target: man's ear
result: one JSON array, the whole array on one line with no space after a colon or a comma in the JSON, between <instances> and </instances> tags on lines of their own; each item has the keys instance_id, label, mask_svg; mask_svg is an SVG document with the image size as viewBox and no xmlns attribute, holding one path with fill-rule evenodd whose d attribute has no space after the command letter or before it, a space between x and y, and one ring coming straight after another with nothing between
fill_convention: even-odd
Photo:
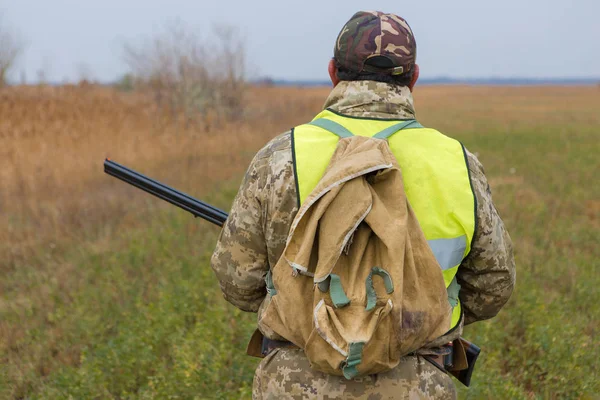
<instances>
[{"instance_id":1,"label":"man's ear","mask_svg":"<svg viewBox=\"0 0 600 400\"><path fill-rule=\"evenodd\" d=\"M328 66L328 70L331 81L333 85L335 88L340 81L337 76L337 70L334 59L331 59Z\"/></svg>"},{"instance_id":2,"label":"man's ear","mask_svg":"<svg viewBox=\"0 0 600 400\"><path fill-rule=\"evenodd\" d=\"M411 81L408 86L411 92L412 92L415 85L419 77L420 72L419 65L415 63L413 75Z\"/></svg>"}]
</instances>

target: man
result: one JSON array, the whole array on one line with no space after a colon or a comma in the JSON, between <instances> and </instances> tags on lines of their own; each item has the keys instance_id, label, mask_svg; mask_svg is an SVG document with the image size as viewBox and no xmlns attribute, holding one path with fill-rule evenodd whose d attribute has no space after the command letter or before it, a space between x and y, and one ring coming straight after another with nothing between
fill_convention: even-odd
<instances>
[{"instance_id":1,"label":"man","mask_svg":"<svg viewBox=\"0 0 600 400\"><path fill-rule=\"evenodd\" d=\"M464 325L494 317L510 297L515 281L515 269L510 238L492 202L490 189L481 164L474 155L459 146L464 172L454 183L436 181L436 173L447 173L445 164L436 166L436 155L421 146L419 156L410 162L399 158L390 141L390 145L403 171L407 195L427 238L434 235L430 231L442 230L449 219L464 219L461 225L474 226L465 238L466 258L461 252L455 269L451 262L446 272L451 271L447 284L450 303L452 290L456 295L452 329L428 348L402 357L398 366L387 372L353 379L330 375L313 370L302 350L284 341L273 332L263 331L264 336L279 341L268 341L267 354L256 371L253 390L253 398L370 398L377 399L400 398L456 398L456 390L450 376L425 358L423 354L434 354L461 334ZM242 310L259 313L259 320L270 298L267 291L268 272L278 261L285 248L289 231L302 199L311 188L300 176L299 158L304 157L303 171L317 181L324 163L313 155L301 154L301 126L275 138L256 154L246 174L220 237L212 259L212 266L220 282L224 297ZM414 36L406 21L395 15L378 12L359 12L343 27L335 43L334 57L329 64L329 74L334 87L320 116L337 119L339 124L369 130L371 125L414 119L415 113L411 94L419 77ZM431 212L419 212L421 208L453 208L442 202L455 191L442 188L454 184L470 197L470 206L459 204L458 208L470 207L462 218L452 210L437 220L425 222ZM413 129L412 135L424 135L454 141L431 129ZM429 178L409 172L420 168L416 163L436 167ZM441 190L435 201L419 199L419 192ZM309 164L311 157L315 157L314 172ZM444 239L443 243L451 243L457 239Z\"/></svg>"}]
</instances>

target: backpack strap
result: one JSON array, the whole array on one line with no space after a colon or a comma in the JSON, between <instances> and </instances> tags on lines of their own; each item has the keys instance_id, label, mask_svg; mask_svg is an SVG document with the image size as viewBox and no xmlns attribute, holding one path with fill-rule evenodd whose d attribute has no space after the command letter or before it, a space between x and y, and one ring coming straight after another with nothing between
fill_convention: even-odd
<instances>
[{"instance_id":1,"label":"backpack strap","mask_svg":"<svg viewBox=\"0 0 600 400\"><path fill-rule=\"evenodd\" d=\"M354 136L354 134L337 122L324 118L320 118L306 124L319 127L333 133L341 138L345 138ZM423 126L414 119L401 122L385 129L371 137L386 140L398 131L409 128L423 128Z\"/></svg>"},{"instance_id":2,"label":"backpack strap","mask_svg":"<svg viewBox=\"0 0 600 400\"><path fill-rule=\"evenodd\" d=\"M319 127L328 131L335 134L341 138L345 138L354 136L354 134L344 127L338 123L334 121L325 118L321 118L313 121L306 125L311 125Z\"/></svg>"},{"instance_id":3,"label":"backpack strap","mask_svg":"<svg viewBox=\"0 0 600 400\"><path fill-rule=\"evenodd\" d=\"M390 294L394 292L394 286L390 274L385 270L379 267L373 267L370 273L367 278L366 282L366 286L367 302L366 311L371 311L376 307L377 297L374 286L373 281L373 275L377 275L381 277L384 281L385 286L387 294Z\"/></svg>"},{"instance_id":4,"label":"backpack strap","mask_svg":"<svg viewBox=\"0 0 600 400\"><path fill-rule=\"evenodd\" d=\"M394 125L374 135L373 138L383 139L385 140L387 139L397 132L404 129L411 128L423 128L423 126L415 120L407 120Z\"/></svg>"},{"instance_id":5,"label":"backpack strap","mask_svg":"<svg viewBox=\"0 0 600 400\"><path fill-rule=\"evenodd\" d=\"M366 342L352 342L354 343L349 343L348 356L346 360L342 369L345 378L349 380L355 378L359 373L357 367L362 361L362 352Z\"/></svg>"},{"instance_id":6,"label":"backpack strap","mask_svg":"<svg viewBox=\"0 0 600 400\"><path fill-rule=\"evenodd\" d=\"M342 286L340 277L335 274L330 274L325 280L316 284L321 292L325 292L329 291L331 299L336 309L337 308L342 308L350 304L350 300L347 296Z\"/></svg>"}]
</instances>

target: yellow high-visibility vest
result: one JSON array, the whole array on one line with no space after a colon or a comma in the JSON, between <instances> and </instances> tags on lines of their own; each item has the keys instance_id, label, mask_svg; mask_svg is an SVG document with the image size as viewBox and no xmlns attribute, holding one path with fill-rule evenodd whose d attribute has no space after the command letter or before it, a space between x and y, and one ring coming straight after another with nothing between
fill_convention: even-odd
<instances>
[{"instance_id":1,"label":"yellow high-visibility vest","mask_svg":"<svg viewBox=\"0 0 600 400\"><path fill-rule=\"evenodd\" d=\"M462 316L461 306L458 296L460 287L456 281L458 267L470 251L476 224L476 201L471 184L466 153L461 143L433 129L425 128L416 123L393 134L386 139L401 168L406 194L429 244L442 270L448 294L448 299L453 309L450 330L458 324ZM299 202L303 203L322 177L334 152L341 134L331 132L331 127L336 126L341 130L356 135L372 137L387 129L393 131L400 121L342 116L326 109L314 118L312 123L295 127L292 133L292 144L294 164Z\"/></svg>"}]
</instances>

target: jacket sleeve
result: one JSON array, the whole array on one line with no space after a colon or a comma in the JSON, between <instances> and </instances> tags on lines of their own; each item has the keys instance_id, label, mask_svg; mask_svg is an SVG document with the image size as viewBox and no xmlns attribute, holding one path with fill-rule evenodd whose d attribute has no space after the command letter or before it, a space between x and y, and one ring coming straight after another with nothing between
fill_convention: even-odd
<instances>
[{"instance_id":1,"label":"jacket sleeve","mask_svg":"<svg viewBox=\"0 0 600 400\"><path fill-rule=\"evenodd\" d=\"M244 311L257 312L260 305L266 294L266 287L264 277L269 269L267 257L267 249L263 229L264 224L263 207L263 193L266 179L264 171L265 159L257 155L251 164L242 182L234 201L228 218L221 232L211 260L211 266L219 281L224 298L229 302Z\"/></svg>"},{"instance_id":2,"label":"jacket sleeve","mask_svg":"<svg viewBox=\"0 0 600 400\"><path fill-rule=\"evenodd\" d=\"M471 176L471 182L477 203L476 214L476 229L472 244L470 253L460 266L457 273L457 280L461 287L459 295L464 312L465 324L487 319L494 317L506 303L512 294L516 278L516 272L511 239L492 201L491 190L484 173L483 166L473 154L466 152Z\"/></svg>"}]
</instances>

